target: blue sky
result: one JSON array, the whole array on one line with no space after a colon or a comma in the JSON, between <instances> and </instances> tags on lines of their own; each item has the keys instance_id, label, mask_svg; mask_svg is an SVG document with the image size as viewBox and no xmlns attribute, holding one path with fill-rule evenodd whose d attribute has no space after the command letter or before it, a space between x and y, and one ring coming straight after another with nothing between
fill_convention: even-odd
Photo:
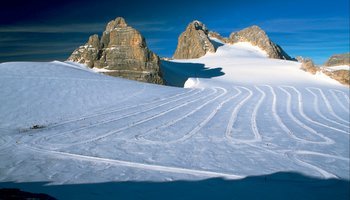
<instances>
[{"instance_id":1,"label":"blue sky","mask_svg":"<svg viewBox=\"0 0 350 200\"><path fill-rule=\"evenodd\" d=\"M145 37L150 49L162 56L171 57L175 50L178 36L192 20L197 19L205 23L210 30L216 31L226 37L232 32L253 25L257 25L264 29L273 41L279 44L289 54L294 57L298 55L314 59L316 63L321 64L330 56L334 54L349 52L349 0L322 1L306 0L283 1L279 0L246 0L242 1L232 0L200 1L196 0L160 1L150 0L146 1L134 0L123 1L91 0L81 0L73 1L59 0L33 1L13 0L2 3L0 10L0 62L13 61L38 61L65 60L75 48L85 43L89 35L97 33L101 35L107 22L118 16L124 17L128 24L139 30Z\"/></svg>"}]
</instances>

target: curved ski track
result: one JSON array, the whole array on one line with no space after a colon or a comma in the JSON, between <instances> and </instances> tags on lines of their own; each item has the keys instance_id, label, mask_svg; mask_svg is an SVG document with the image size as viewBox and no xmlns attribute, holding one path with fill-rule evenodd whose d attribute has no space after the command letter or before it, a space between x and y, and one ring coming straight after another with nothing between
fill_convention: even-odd
<instances>
[{"instance_id":1,"label":"curved ski track","mask_svg":"<svg viewBox=\"0 0 350 200\"><path fill-rule=\"evenodd\" d=\"M43 134L39 134L35 137L23 136L21 143L15 145L23 146L29 150L64 157L92 162L99 162L128 167L167 172L189 174L197 176L212 177L218 176L236 179L243 176L217 172L151 164L105 158L76 154L60 150L62 148L80 145L86 145L93 142L105 142L101 140L128 131L130 143L146 145L167 145L196 139L195 135L200 135L206 129L206 125L219 113L224 111L223 106L228 105L233 106L227 115L228 122L224 125L225 133L222 139L232 145L245 144L272 153L281 155L310 170L314 170L325 178L337 178L337 176L309 162L304 161L297 155L311 155L327 157L331 157L348 163L350 159L339 155L330 155L297 148L298 146L287 149L281 145L276 151L265 148L264 133L259 127L262 126L260 108L268 103L272 105L271 110L271 117L278 126L278 129L292 140L301 144L324 145L334 145L334 141L319 131L325 128L328 132L332 131L348 137L350 133L343 129L349 129L349 122L338 115L332 106L337 105L343 109L347 108L338 95L347 96L344 92L337 90L329 90L336 104L331 105L324 92L319 88L311 87L304 90L313 96L313 107L305 111L304 96L300 89L289 85L278 86L264 85L258 85L253 87L241 86L235 86L231 88L213 87L209 89L192 89L153 101L135 105L127 105L123 107L104 108L96 113L77 118L64 121L39 131L52 130L56 127L63 127L67 125L73 125L77 122L85 120L94 122L84 126L78 126L67 131L57 132L47 137ZM74 141L70 143L50 143L50 139L65 134L82 132L90 128L123 120L128 121L127 125L120 125L109 131L96 133L81 141ZM152 140L145 137L154 135L170 127L181 126L181 122L192 118L196 116L199 120L194 127L172 140L165 138L161 140ZM249 108L249 120L244 123L249 123L251 130L246 132L251 139L236 138L233 131L238 122L239 113L246 111L243 107ZM306 131L302 133L318 138L312 140L303 137L293 129L296 125ZM281 108L279 104L283 104L282 109L289 121L282 117L277 108ZM138 131L137 126L143 124L149 125L147 130ZM168 121L157 123L157 118L167 115ZM198 116L197 113L209 108L207 116ZM180 116L172 117L171 112L183 110ZM330 113L332 119L325 116L321 111ZM0 147L8 143L7 138L0 138L4 141ZM310 111L317 116L309 116L306 111ZM292 106L293 99L297 99L296 106ZM272 95L271 101L265 97ZM322 108L321 103L327 106ZM282 93L287 99L282 98ZM131 121L126 120L133 117ZM261 89L266 87L268 90Z\"/></svg>"}]
</instances>

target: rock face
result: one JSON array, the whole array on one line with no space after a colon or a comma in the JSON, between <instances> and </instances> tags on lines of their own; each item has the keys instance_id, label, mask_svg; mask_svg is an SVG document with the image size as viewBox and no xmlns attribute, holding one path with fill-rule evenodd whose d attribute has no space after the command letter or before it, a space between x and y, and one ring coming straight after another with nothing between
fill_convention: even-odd
<instances>
[{"instance_id":1,"label":"rock face","mask_svg":"<svg viewBox=\"0 0 350 200\"><path fill-rule=\"evenodd\" d=\"M339 82L342 84L349 86L350 86L350 74L349 70L330 70L326 67L320 67L316 66L312 60L308 58L305 59L301 57L297 57L298 62L302 63L301 64L301 69L312 74L321 73L322 73Z\"/></svg>"},{"instance_id":2,"label":"rock face","mask_svg":"<svg viewBox=\"0 0 350 200\"><path fill-rule=\"evenodd\" d=\"M333 79L336 80L341 83L345 85L350 86L350 74L349 70L337 70L335 71L331 71L333 72L328 71L324 71L324 73Z\"/></svg>"},{"instance_id":3,"label":"rock face","mask_svg":"<svg viewBox=\"0 0 350 200\"><path fill-rule=\"evenodd\" d=\"M320 68L316 66L312 60L310 59L299 58L298 61L302 63L301 68L303 70L312 74L316 74L320 69Z\"/></svg>"},{"instance_id":4,"label":"rock face","mask_svg":"<svg viewBox=\"0 0 350 200\"><path fill-rule=\"evenodd\" d=\"M326 60L325 66L333 66L346 65L350 65L350 53L346 53L342 54L339 54L331 56L327 61Z\"/></svg>"},{"instance_id":5,"label":"rock face","mask_svg":"<svg viewBox=\"0 0 350 200\"><path fill-rule=\"evenodd\" d=\"M240 31L231 33L229 38L222 37L218 32L209 31L203 23L196 20L188 25L185 31L179 36L177 48L173 57L175 59L185 59L198 58L205 55L208 52L216 52L216 47L213 41L210 40L210 38L215 38L220 40L225 43L233 44L239 42L249 42L253 45L258 47L267 52L268 56L271 58L289 60L295 60L288 55L281 47L271 41L267 35L262 29L257 26L252 26L247 28Z\"/></svg>"},{"instance_id":6,"label":"rock face","mask_svg":"<svg viewBox=\"0 0 350 200\"><path fill-rule=\"evenodd\" d=\"M270 58L289 60L294 60L279 46L271 41L265 32L259 27L254 25L254 26L249 27L244 29L240 31L231 33L229 39L231 44L239 42L250 42L251 44L260 48L266 52Z\"/></svg>"},{"instance_id":7,"label":"rock face","mask_svg":"<svg viewBox=\"0 0 350 200\"><path fill-rule=\"evenodd\" d=\"M215 52L215 48L213 44L211 42L208 36L209 31L203 23L199 21L195 20L188 25L185 31L180 36L179 35L177 48L173 57L173 58L178 59L185 59L198 58L205 55L208 52Z\"/></svg>"},{"instance_id":8,"label":"rock face","mask_svg":"<svg viewBox=\"0 0 350 200\"><path fill-rule=\"evenodd\" d=\"M68 59L70 61L86 64L89 68L102 68L109 72L103 72L105 73L114 76L151 83L163 84L163 79L161 78L160 63L158 56L148 49L144 37L136 30L128 25L123 18L119 17L108 23L104 32L101 38L96 34L89 37L88 42L74 51Z\"/></svg>"},{"instance_id":9,"label":"rock face","mask_svg":"<svg viewBox=\"0 0 350 200\"><path fill-rule=\"evenodd\" d=\"M346 85L350 86L350 71L348 70L328 70L327 66L328 67L343 65L350 65L350 53L346 53L342 54L337 54L332 56L326 61L325 66L323 69L323 72L330 77L345 85Z\"/></svg>"}]
</instances>

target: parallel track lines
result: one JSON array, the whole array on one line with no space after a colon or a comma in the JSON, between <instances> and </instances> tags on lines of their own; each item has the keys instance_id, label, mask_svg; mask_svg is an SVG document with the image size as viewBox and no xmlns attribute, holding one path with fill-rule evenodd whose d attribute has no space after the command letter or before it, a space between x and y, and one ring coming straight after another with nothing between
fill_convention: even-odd
<instances>
[{"instance_id":1,"label":"parallel track lines","mask_svg":"<svg viewBox=\"0 0 350 200\"><path fill-rule=\"evenodd\" d=\"M233 126L236 120L238 114L242 106L252 97L253 93L252 91L245 87L238 87L241 88L249 93L243 100L242 100L238 103L232 112L231 116L230 117L229 121L226 128L225 135L226 139L231 142L234 142L234 139L232 137L232 132Z\"/></svg>"},{"instance_id":2,"label":"parallel track lines","mask_svg":"<svg viewBox=\"0 0 350 200\"><path fill-rule=\"evenodd\" d=\"M79 142L71 143L67 145L61 145L64 147L72 146L74 145L85 144L90 143L95 141L100 140L114 134L116 134L135 126L149 121L156 118L166 114L172 111L180 108L185 106L189 104L211 95L207 95L198 99L196 99L189 101L177 106L171 108L166 111L158 113L150 117L134 122L130 125L125 126L115 130L110 131L99 136ZM214 89L215 92L214 93L218 92L216 91L218 90Z\"/></svg>"},{"instance_id":3,"label":"parallel track lines","mask_svg":"<svg viewBox=\"0 0 350 200\"><path fill-rule=\"evenodd\" d=\"M157 130L166 128L173 125L182 120L192 115L200 110L207 105L213 102L219 98L223 96L227 93L227 90L223 88L219 88L217 89L221 89L224 91L223 93L208 101L194 109L190 112L178 118L155 128L152 128L152 130L145 131L145 134L140 133L142 134L135 135L135 138L138 140L154 143L162 143L164 142L159 142L151 140L145 139L144 135L149 135L154 134ZM164 143L169 143L170 142L166 142Z\"/></svg>"},{"instance_id":4,"label":"parallel track lines","mask_svg":"<svg viewBox=\"0 0 350 200\"><path fill-rule=\"evenodd\" d=\"M349 113L349 106L347 107L341 102L339 98L334 92L334 90L329 90L333 97L336 101L337 103L343 110L344 111L348 113Z\"/></svg>"},{"instance_id":5,"label":"parallel track lines","mask_svg":"<svg viewBox=\"0 0 350 200\"><path fill-rule=\"evenodd\" d=\"M329 101L321 89L317 88L311 88L309 89L314 89L319 91L323 100L325 103L328 110L331 115L340 121L345 122L343 123L347 124L348 127L349 125L349 121L346 120L337 115L334 111Z\"/></svg>"},{"instance_id":6,"label":"parallel track lines","mask_svg":"<svg viewBox=\"0 0 350 200\"><path fill-rule=\"evenodd\" d=\"M307 142L315 143L332 144L334 143L334 141L327 137L326 137L300 121L300 120L296 118L292 112L291 107L291 94L286 90L281 87L278 88L280 89L287 94L287 113L290 118L297 124L304 129L308 131L308 132L318 136L325 140L324 142L309 141ZM303 139L303 140L307 141L304 139Z\"/></svg>"},{"instance_id":7,"label":"parallel track lines","mask_svg":"<svg viewBox=\"0 0 350 200\"><path fill-rule=\"evenodd\" d=\"M331 123L336 124L339 126L341 126L345 128L347 128L349 127L345 125L336 121L332 120L328 118L322 114L319 108L320 107L319 104L319 98L317 94L316 94L308 88L305 89L308 90L314 97L314 109L318 116L327 121Z\"/></svg>"},{"instance_id":8,"label":"parallel track lines","mask_svg":"<svg viewBox=\"0 0 350 200\"><path fill-rule=\"evenodd\" d=\"M137 111L123 115L119 117L101 121L90 125L81 127L76 129L72 129L68 131L60 132L56 134L51 135L47 138L58 137L57 136L69 133L71 133L84 130L101 125L108 123L109 123L124 119L128 117L135 116L160 107L177 101L180 100L193 96L203 91L204 90L199 90L189 95L185 96L169 101L166 102L159 105L153 106L142 111ZM209 96L212 95L210 94L203 97ZM45 138L46 141L48 139L46 138ZM214 90L214 92L213 95L215 92Z\"/></svg>"},{"instance_id":9,"label":"parallel track lines","mask_svg":"<svg viewBox=\"0 0 350 200\"><path fill-rule=\"evenodd\" d=\"M336 128L334 127L323 124L312 119L305 114L303 107L303 101L302 96L299 90L292 86L282 86L284 87L293 89L297 94L298 96L298 111L303 118L310 122L319 126L325 127L326 128L331 129L335 131L340 132L347 134L350 134L350 133Z\"/></svg>"},{"instance_id":10,"label":"parallel track lines","mask_svg":"<svg viewBox=\"0 0 350 200\"><path fill-rule=\"evenodd\" d=\"M238 93L223 101L209 114L206 118L190 131L187 133L182 137L178 139L170 141L160 142L148 140L142 137L140 140L143 141L149 142L153 144L168 144L185 141L186 140L192 137L202 129L216 114L222 107L225 104L238 96L242 93L240 89L235 88L238 92ZM198 111L197 109L196 111Z\"/></svg>"},{"instance_id":11,"label":"parallel track lines","mask_svg":"<svg viewBox=\"0 0 350 200\"><path fill-rule=\"evenodd\" d=\"M125 110L131 109L143 106L151 105L152 104L156 104L163 101L167 101L168 103L168 100L179 96L184 96L184 98L188 97L188 95L186 94L192 95L191 96L200 92L201 91L205 90L203 89L202 89L195 91L197 89L191 89L191 90L181 93L173 95L169 97L162 98L155 101L148 102L135 105L125 106L124 106L121 108L119 108L106 111L108 112L103 112L106 108L100 110L101 112L94 113L90 115L85 115L79 118L76 118L64 121L60 123L55 124L48 127L47 129L50 129L60 126L70 123L75 122L73 123L80 121L92 118L115 113ZM46 130L46 129L42 129L42 131ZM196 91L193 93L191 92Z\"/></svg>"}]
</instances>

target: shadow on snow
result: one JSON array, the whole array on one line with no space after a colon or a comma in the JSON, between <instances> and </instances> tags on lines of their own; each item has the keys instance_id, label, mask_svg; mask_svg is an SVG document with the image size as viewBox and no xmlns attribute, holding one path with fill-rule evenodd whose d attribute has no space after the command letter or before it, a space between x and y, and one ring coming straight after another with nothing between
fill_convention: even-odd
<instances>
[{"instance_id":1,"label":"shadow on snow","mask_svg":"<svg viewBox=\"0 0 350 200\"><path fill-rule=\"evenodd\" d=\"M159 182L132 182L134 181L120 182L92 183L82 184L58 185L44 185L48 182L17 183L9 182L0 183L0 188L18 188L24 191L47 194L58 199L187 199L191 200L196 199L293 199L348 199L350 192L350 183L348 180L330 179L322 179L306 176L298 173L288 172L279 172L274 174L259 176L253 176L237 180L227 180L219 178L215 178L197 181L181 181ZM0 200L2 195L0 191Z\"/></svg>"},{"instance_id":2,"label":"shadow on snow","mask_svg":"<svg viewBox=\"0 0 350 200\"><path fill-rule=\"evenodd\" d=\"M168 61L161 61L161 68L163 75L164 80L165 78L166 85L179 87L183 87L188 78L210 78L224 75L224 73L221 68L211 68L213 69L206 68L204 64L198 63L180 63Z\"/></svg>"}]
</instances>

